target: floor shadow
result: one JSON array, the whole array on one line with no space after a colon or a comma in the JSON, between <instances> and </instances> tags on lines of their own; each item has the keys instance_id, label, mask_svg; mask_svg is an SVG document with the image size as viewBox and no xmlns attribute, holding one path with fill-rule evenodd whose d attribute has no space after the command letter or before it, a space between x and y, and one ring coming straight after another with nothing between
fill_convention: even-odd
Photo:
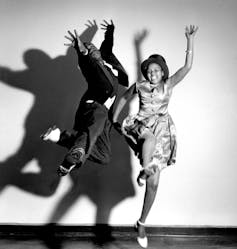
<instances>
[{"instance_id":1,"label":"floor shadow","mask_svg":"<svg viewBox=\"0 0 237 249\"><path fill-rule=\"evenodd\" d=\"M60 249L72 247L75 248L84 248L82 243L89 243L85 248L96 249L108 249L112 248L121 249L125 249L130 248L124 244L122 240L121 242L117 232L115 228L107 224L98 224L94 226L83 226L75 228L68 226L59 226L55 224L50 224L41 227L37 227L37 228L32 236L27 239L37 239L45 245L47 249ZM125 240L129 240L129 236L126 238L125 236ZM79 247L75 245L79 243ZM71 242L71 245L68 244Z\"/></svg>"}]
</instances>

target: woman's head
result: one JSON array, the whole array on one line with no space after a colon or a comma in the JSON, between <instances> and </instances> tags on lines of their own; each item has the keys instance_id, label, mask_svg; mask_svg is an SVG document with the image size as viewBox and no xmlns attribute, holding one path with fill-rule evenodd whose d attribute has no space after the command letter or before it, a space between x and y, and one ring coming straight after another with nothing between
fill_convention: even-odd
<instances>
[{"instance_id":1,"label":"woman's head","mask_svg":"<svg viewBox=\"0 0 237 249\"><path fill-rule=\"evenodd\" d=\"M142 62L141 66L141 70L143 75L147 80L152 81L150 80L156 81L161 75L161 79L164 80L166 80L169 76L169 70L165 60L162 56L157 54L152 54L154 55L149 56L149 58Z\"/></svg>"}]
</instances>

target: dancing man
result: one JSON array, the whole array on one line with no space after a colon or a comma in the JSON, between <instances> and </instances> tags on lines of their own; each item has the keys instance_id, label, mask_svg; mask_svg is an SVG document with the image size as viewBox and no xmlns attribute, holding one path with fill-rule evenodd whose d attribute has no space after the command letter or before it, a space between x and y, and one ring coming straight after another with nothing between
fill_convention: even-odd
<instances>
[{"instance_id":1,"label":"dancing man","mask_svg":"<svg viewBox=\"0 0 237 249\"><path fill-rule=\"evenodd\" d=\"M97 49L94 44L81 41L76 30L74 32L68 31L69 36L64 37L71 42L64 45L74 47L78 57L79 66L88 84L88 88L81 100L77 109L72 133L65 131L61 132L59 128L55 126L51 127L41 136L44 141L50 141L67 148L68 150L61 165L57 168L60 176L66 176L73 168L82 166L87 159L102 164L107 164L111 157L111 149L110 134L112 123L109 118L110 114L109 110L111 109L116 97L118 89L118 84L128 87L128 77L123 67L112 51L113 45L113 36L115 27L112 20L110 23L104 20L100 27L105 31L105 38L101 45L100 49Z\"/></svg>"}]
</instances>

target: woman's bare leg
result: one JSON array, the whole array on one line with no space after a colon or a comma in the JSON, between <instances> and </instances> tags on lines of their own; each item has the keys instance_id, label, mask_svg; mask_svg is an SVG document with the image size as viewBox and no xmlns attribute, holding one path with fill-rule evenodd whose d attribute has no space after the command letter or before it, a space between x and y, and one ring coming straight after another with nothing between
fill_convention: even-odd
<instances>
[{"instance_id":1,"label":"woman's bare leg","mask_svg":"<svg viewBox=\"0 0 237 249\"><path fill-rule=\"evenodd\" d=\"M156 143L156 139L154 135L149 131L148 130L144 132L141 138L142 142L142 164L143 170L141 170L137 179L138 185L143 187L144 183L143 181L147 178L147 175L151 175L154 174L155 170L153 168L149 168L149 164L151 161L153 153L155 149Z\"/></svg>"},{"instance_id":2,"label":"woman's bare leg","mask_svg":"<svg viewBox=\"0 0 237 249\"><path fill-rule=\"evenodd\" d=\"M158 169L155 174L148 177L146 183L146 187L144 199L142 211L141 215L139 220L143 223L145 223L146 219L153 204L155 199L159 183L160 172Z\"/></svg>"},{"instance_id":3,"label":"woman's bare leg","mask_svg":"<svg viewBox=\"0 0 237 249\"><path fill-rule=\"evenodd\" d=\"M145 238L146 237L145 226L144 226L148 215L154 202L156 195L158 187L159 182L160 172L158 169L155 174L148 177L146 183L146 187L143 205L141 215L138 221L137 226L138 233L138 237L143 238ZM141 224L142 222L144 225Z\"/></svg>"}]
</instances>

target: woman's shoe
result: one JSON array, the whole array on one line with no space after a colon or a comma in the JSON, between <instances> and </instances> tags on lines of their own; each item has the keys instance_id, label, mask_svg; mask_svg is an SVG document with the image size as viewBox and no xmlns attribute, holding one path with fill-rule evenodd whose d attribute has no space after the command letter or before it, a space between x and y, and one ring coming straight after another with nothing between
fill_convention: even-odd
<instances>
[{"instance_id":1,"label":"woman's shoe","mask_svg":"<svg viewBox=\"0 0 237 249\"><path fill-rule=\"evenodd\" d=\"M135 228L138 234L137 239L138 244L143 248L147 248L148 246L148 239L145 232L145 224L141 222L138 220L135 225Z\"/></svg>"},{"instance_id":2,"label":"woman's shoe","mask_svg":"<svg viewBox=\"0 0 237 249\"><path fill-rule=\"evenodd\" d=\"M61 132L60 129L55 126L51 127L44 133L40 136L42 140L46 141L50 141L55 143L59 141Z\"/></svg>"},{"instance_id":3,"label":"woman's shoe","mask_svg":"<svg viewBox=\"0 0 237 249\"><path fill-rule=\"evenodd\" d=\"M139 174L137 178L137 182L140 187L142 187L146 182L147 176L144 170L145 169L142 169Z\"/></svg>"},{"instance_id":4,"label":"woman's shoe","mask_svg":"<svg viewBox=\"0 0 237 249\"><path fill-rule=\"evenodd\" d=\"M137 182L139 186L143 186L145 184L148 177L155 174L158 169L159 169L158 164L158 160L155 158L153 158L151 162L145 167L141 170L137 178Z\"/></svg>"}]
</instances>

